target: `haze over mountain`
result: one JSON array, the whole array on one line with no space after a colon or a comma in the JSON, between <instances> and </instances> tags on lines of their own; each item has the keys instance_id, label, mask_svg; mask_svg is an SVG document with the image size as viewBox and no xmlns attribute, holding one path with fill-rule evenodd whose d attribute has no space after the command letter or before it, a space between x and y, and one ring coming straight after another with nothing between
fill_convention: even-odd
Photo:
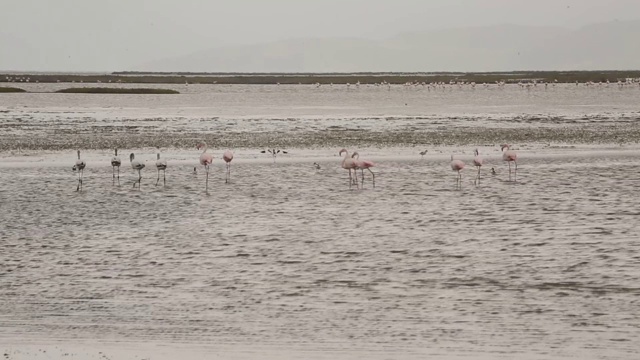
<instances>
[{"instance_id":1,"label":"haze over mountain","mask_svg":"<svg viewBox=\"0 0 640 360\"><path fill-rule=\"evenodd\" d=\"M267 72L343 72L366 71L489 71L522 70L626 70L640 68L640 47L636 36L640 33L640 21L614 21L585 26L575 30L559 27L538 27L509 24L494 26L462 28L401 34L385 40L373 40L358 38L305 38L250 45L213 48L183 56L162 59L137 66L134 70L151 71Z\"/></svg>"},{"instance_id":2,"label":"haze over mountain","mask_svg":"<svg viewBox=\"0 0 640 360\"><path fill-rule=\"evenodd\" d=\"M201 71L466 71L524 69L618 69L637 68L638 50L634 36L639 33L640 0L367 0L179 0L30 0L26 1L3 1L0 15L0 71L30 71L99 72L134 70Z\"/></svg>"}]
</instances>

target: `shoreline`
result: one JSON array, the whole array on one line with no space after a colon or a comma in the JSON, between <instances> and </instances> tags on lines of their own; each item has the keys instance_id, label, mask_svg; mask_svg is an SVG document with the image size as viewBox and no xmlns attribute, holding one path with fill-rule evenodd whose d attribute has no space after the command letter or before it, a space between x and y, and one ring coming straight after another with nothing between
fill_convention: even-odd
<instances>
[{"instance_id":1,"label":"shoreline","mask_svg":"<svg viewBox=\"0 0 640 360\"><path fill-rule=\"evenodd\" d=\"M453 81L457 82L494 83L501 81L507 83L530 82L535 80L539 83L567 83L604 82L608 80L612 82L623 81L627 79L640 79L640 70L603 70L599 71L515 71L493 72L385 72L373 73L369 72L355 73L223 73L191 72L147 72L125 71L100 74L70 74L64 73L48 74L28 72L0 72L0 83L12 83L37 82L44 83L67 82L102 83L137 83L160 84L236 84L346 84L376 84L385 82L391 84L404 84L410 82L428 83L449 82Z\"/></svg>"}]
</instances>

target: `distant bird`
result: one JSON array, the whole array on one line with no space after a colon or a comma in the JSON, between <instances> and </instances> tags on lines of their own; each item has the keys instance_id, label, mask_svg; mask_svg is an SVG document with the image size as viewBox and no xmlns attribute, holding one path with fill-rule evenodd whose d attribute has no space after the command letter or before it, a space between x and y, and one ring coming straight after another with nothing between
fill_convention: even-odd
<instances>
[{"instance_id":1,"label":"distant bird","mask_svg":"<svg viewBox=\"0 0 640 360\"><path fill-rule=\"evenodd\" d=\"M115 150L115 154L113 158L112 156L111 162L113 173L113 179L115 183L116 175L116 167L117 169L117 173L118 185L119 183L119 169L121 165L121 160L118 156L117 151L117 149L113 149Z\"/></svg>"},{"instance_id":2,"label":"distant bird","mask_svg":"<svg viewBox=\"0 0 640 360\"><path fill-rule=\"evenodd\" d=\"M197 145L197 149L199 150L203 148L204 149L202 153L199 158L200 164L204 166L206 171L206 191L208 194L208 185L209 167L212 163L213 159L213 157L211 154L207 153L207 144L203 142Z\"/></svg>"},{"instance_id":3,"label":"distant bird","mask_svg":"<svg viewBox=\"0 0 640 360\"><path fill-rule=\"evenodd\" d=\"M464 162L460 160L454 160L454 158L452 154L451 156L451 163L450 163L452 170L457 172L458 174L456 181L456 185L459 189L461 186L461 180L462 174L461 176L461 171L465 166Z\"/></svg>"},{"instance_id":4,"label":"distant bird","mask_svg":"<svg viewBox=\"0 0 640 360\"><path fill-rule=\"evenodd\" d=\"M158 153L157 156L156 166L158 174L156 185L157 186L159 182L160 178L160 171L163 171L163 185L167 186L166 185L166 172L167 164L166 160L162 159L160 159L160 153Z\"/></svg>"},{"instance_id":5,"label":"distant bird","mask_svg":"<svg viewBox=\"0 0 640 360\"><path fill-rule=\"evenodd\" d=\"M483 164L483 159L480 155L478 149L475 149L474 153L475 155L473 162L474 166L477 167L478 172L477 173L476 179L474 181L475 184L478 184L480 181L481 172L481 168Z\"/></svg>"},{"instance_id":6,"label":"distant bird","mask_svg":"<svg viewBox=\"0 0 640 360\"><path fill-rule=\"evenodd\" d=\"M497 174L494 168L492 166L491 170L491 174L495 176L496 174L497 176Z\"/></svg>"},{"instance_id":7,"label":"distant bird","mask_svg":"<svg viewBox=\"0 0 640 360\"><path fill-rule=\"evenodd\" d=\"M357 151L353 153L351 157L355 160L356 169L360 169L361 171L361 180L363 187L364 185L364 169L367 169L372 175L372 182L374 189L375 187L375 174L371 171L370 167L375 167L374 163L368 160L359 160L359 154Z\"/></svg>"},{"instance_id":8,"label":"distant bird","mask_svg":"<svg viewBox=\"0 0 640 360\"><path fill-rule=\"evenodd\" d=\"M231 182L230 181L230 172L231 162L233 159L233 154L230 150L226 150L228 151L225 151L222 158L226 163L226 176L225 183Z\"/></svg>"},{"instance_id":9,"label":"distant bird","mask_svg":"<svg viewBox=\"0 0 640 360\"><path fill-rule=\"evenodd\" d=\"M284 154L288 154L288 152L283 150L277 149L279 150L273 149L269 149L261 151L261 153L268 153L272 154L273 160L275 164L275 161L278 153L282 152Z\"/></svg>"},{"instance_id":10,"label":"distant bird","mask_svg":"<svg viewBox=\"0 0 640 360\"><path fill-rule=\"evenodd\" d=\"M133 184L134 189L136 184L137 182L140 190L141 182L141 171L145 166L145 164L141 163L137 160L135 160L135 156L132 152L130 155L130 161L132 169L137 170L139 175L139 178Z\"/></svg>"},{"instance_id":11,"label":"distant bird","mask_svg":"<svg viewBox=\"0 0 640 360\"><path fill-rule=\"evenodd\" d=\"M425 150L421 152L418 153L420 154L423 159L425 154L426 155L428 151L429 150Z\"/></svg>"},{"instance_id":12,"label":"distant bird","mask_svg":"<svg viewBox=\"0 0 640 360\"><path fill-rule=\"evenodd\" d=\"M318 163L314 162L313 164L316 170L320 170L321 168L321 167Z\"/></svg>"},{"instance_id":13,"label":"distant bird","mask_svg":"<svg viewBox=\"0 0 640 360\"><path fill-rule=\"evenodd\" d=\"M78 180L77 191L80 191L82 187L83 181L82 179L83 175L83 171L86 166L86 162L80 158L80 150L77 151L78 158L75 163L74 167L75 168L73 169L78 171Z\"/></svg>"},{"instance_id":14,"label":"distant bird","mask_svg":"<svg viewBox=\"0 0 640 360\"><path fill-rule=\"evenodd\" d=\"M193 169L193 174L196 175L197 173L197 169L195 166Z\"/></svg>"},{"instance_id":15,"label":"distant bird","mask_svg":"<svg viewBox=\"0 0 640 360\"><path fill-rule=\"evenodd\" d=\"M343 160L341 164L342 169L347 169L349 172L349 187L351 188L354 181L354 177L355 177L355 181L357 188L358 186L356 169L356 165L354 159L350 157L348 150L347 150L343 148L339 152L339 156L342 156L343 152L345 154ZM353 169L354 176L352 176L352 171Z\"/></svg>"},{"instance_id":16,"label":"distant bird","mask_svg":"<svg viewBox=\"0 0 640 360\"><path fill-rule=\"evenodd\" d=\"M517 181L517 155L514 150L509 150L511 145L507 144L500 145L503 152L503 153L502 157L504 161L508 162L509 166L509 181L511 181L511 176L512 172L511 167L511 162L514 162L515 168L513 181Z\"/></svg>"}]
</instances>

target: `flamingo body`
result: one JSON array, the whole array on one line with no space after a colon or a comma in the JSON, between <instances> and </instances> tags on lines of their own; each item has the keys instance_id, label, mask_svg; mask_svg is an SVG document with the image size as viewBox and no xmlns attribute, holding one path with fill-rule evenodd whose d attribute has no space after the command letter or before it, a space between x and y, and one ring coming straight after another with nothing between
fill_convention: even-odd
<instances>
[{"instance_id":1,"label":"flamingo body","mask_svg":"<svg viewBox=\"0 0 640 360\"><path fill-rule=\"evenodd\" d=\"M166 173L167 163L165 159L161 159L159 152L157 155L156 167L158 172L158 176L156 184L156 186L158 185L160 177L160 171L163 171L163 184L166 185Z\"/></svg>"},{"instance_id":2,"label":"flamingo body","mask_svg":"<svg viewBox=\"0 0 640 360\"><path fill-rule=\"evenodd\" d=\"M146 165L142 163L137 160L135 160L135 156L132 152L130 155L130 160L131 166L133 170L137 170L139 174L139 178L133 183L133 187L135 187L136 183L140 186L138 186L140 189L141 181L141 171L145 166Z\"/></svg>"},{"instance_id":3,"label":"flamingo body","mask_svg":"<svg viewBox=\"0 0 640 360\"><path fill-rule=\"evenodd\" d=\"M504 161L508 162L509 168L509 181L511 181L511 172L512 174L511 166L511 162L513 162L515 166L514 173L514 181L517 181L517 155L515 151L511 150L510 149L511 145L507 144L503 144L502 146L501 144L501 149L503 152L502 157L503 161Z\"/></svg>"},{"instance_id":4,"label":"flamingo body","mask_svg":"<svg viewBox=\"0 0 640 360\"><path fill-rule=\"evenodd\" d=\"M234 156L232 152L228 150L224 152L222 157L226 164L226 174L225 183L229 183L230 181L230 174L231 160L232 162Z\"/></svg>"},{"instance_id":5,"label":"flamingo body","mask_svg":"<svg viewBox=\"0 0 640 360\"><path fill-rule=\"evenodd\" d=\"M207 152L207 144L205 143L201 143L197 145L197 149L199 150L203 148L204 148L203 152L200 156L199 160L201 165L205 166L206 174L206 191L208 194L208 181L209 169L209 165L211 165L213 161L213 155L208 153Z\"/></svg>"},{"instance_id":6,"label":"flamingo body","mask_svg":"<svg viewBox=\"0 0 640 360\"><path fill-rule=\"evenodd\" d=\"M361 181L363 186L364 184L364 171L365 169L369 171L372 175L373 186L375 187L375 175L371 170L370 168L375 167L375 163L371 161L367 160L360 160L359 157L359 153L355 151L351 157L355 160L354 161L356 169L360 169L361 171Z\"/></svg>"},{"instance_id":7,"label":"flamingo body","mask_svg":"<svg viewBox=\"0 0 640 360\"><path fill-rule=\"evenodd\" d=\"M456 180L456 184L458 188L461 187L461 176L462 178L461 172L464 168L465 166L464 162L460 160L454 159L452 154L451 159L451 161L450 165L452 170L457 172L458 176Z\"/></svg>"},{"instance_id":8,"label":"flamingo body","mask_svg":"<svg viewBox=\"0 0 640 360\"><path fill-rule=\"evenodd\" d=\"M80 191L82 187L83 181L83 171L86 166L86 162L80 158L80 152L78 149L77 153L78 159L75 161L74 170L78 170L78 180L77 191Z\"/></svg>"},{"instance_id":9,"label":"flamingo body","mask_svg":"<svg viewBox=\"0 0 640 360\"><path fill-rule=\"evenodd\" d=\"M341 157L344 152L344 157L342 161L341 166L343 169L347 169L349 172L349 179L350 189L353 182L353 179L351 171L353 170L356 180L356 186L358 186L357 181L356 165L355 160L350 156L348 151L344 148L339 151L339 154Z\"/></svg>"},{"instance_id":10,"label":"flamingo body","mask_svg":"<svg viewBox=\"0 0 640 360\"><path fill-rule=\"evenodd\" d=\"M477 167L478 172L477 173L475 181L476 185L480 182L481 168L484 161L479 152L477 148L474 152L475 154L473 161L474 166Z\"/></svg>"}]
</instances>

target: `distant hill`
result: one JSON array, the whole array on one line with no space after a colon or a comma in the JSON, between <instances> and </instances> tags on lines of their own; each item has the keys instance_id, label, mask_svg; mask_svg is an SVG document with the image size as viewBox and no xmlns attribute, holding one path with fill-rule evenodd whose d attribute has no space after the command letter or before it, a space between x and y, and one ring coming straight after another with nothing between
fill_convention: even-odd
<instances>
[{"instance_id":1,"label":"distant hill","mask_svg":"<svg viewBox=\"0 0 640 360\"><path fill-rule=\"evenodd\" d=\"M339 72L372 71L475 71L540 70L623 70L640 68L640 48L637 37L640 32L640 21L617 21L590 25L575 30L555 27L538 27L511 25L453 29L403 34L384 40L373 40L354 38L295 39L270 43L243 46L212 48L184 56L162 59L141 65L131 70L150 71L203 71L226 72Z\"/></svg>"}]
</instances>

